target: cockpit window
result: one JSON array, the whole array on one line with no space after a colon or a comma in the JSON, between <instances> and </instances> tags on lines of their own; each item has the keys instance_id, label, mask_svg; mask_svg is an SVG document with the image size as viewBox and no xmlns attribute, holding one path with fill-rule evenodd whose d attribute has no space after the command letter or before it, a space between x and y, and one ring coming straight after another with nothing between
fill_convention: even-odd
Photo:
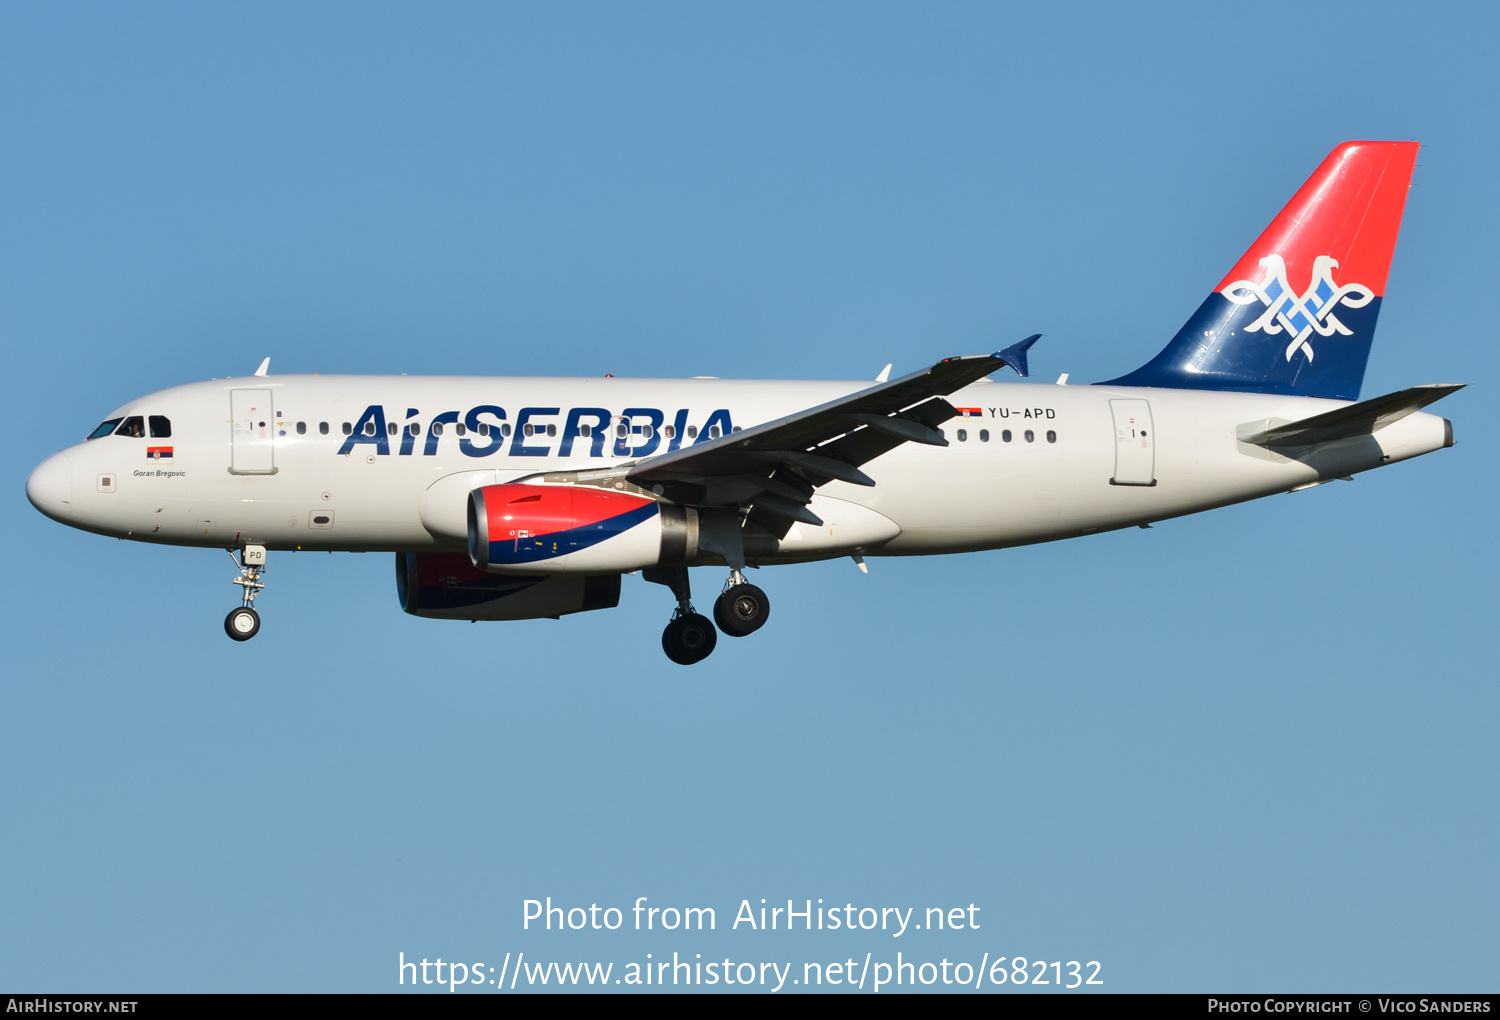
<instances>
[{"instance_id":1,"label":"cockpit window","mask_svg":"<svg viewBox=\"0 0 1500 1020\"><path fill-rule=\"evenodd\" d=\"M87 436L87 440L91 440L105 436L110 435L121 422L124 419L118 418L114 418L103 422Z\"/></svg>"},{"instance_id":2,"label":"cockpit window","mask_svg":"<svg viewBox=\"0 0 1500 1020\"><path fill-rule=\"evenodd\" d=\"M116 430L115 434L137 438L145 438L145 424L143 416L128 416Z\"/></svg>"},{"instance_id":3,"label":"cockpit window","mask_svg":"<svg viewBox=\"0 0 1500 1020\"><path fill-rule=\"evenodd\" d=\"M172 433L170 420L166 416L156 415L151 415L148 419L150 438L170 438Z\"/></svg>"}]
</instances>

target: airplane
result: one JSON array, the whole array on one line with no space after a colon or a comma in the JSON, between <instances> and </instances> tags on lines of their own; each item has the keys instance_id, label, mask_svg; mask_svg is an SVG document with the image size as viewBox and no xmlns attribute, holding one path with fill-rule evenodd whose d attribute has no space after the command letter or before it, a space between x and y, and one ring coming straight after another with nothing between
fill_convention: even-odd
<instances>
[{"instance_id":1,"label":"airplane","mask_svg":"<svg viewBox=\"0 0 1500 1020\"><path fill-rule=\"evenodd\" d=\"M269 357L253 375L176 386L130 401L108 415L83 441L43 461L27 479L28 499L46 516L75 528L134 541L227 549L239 570L240 602L224 621L229 637L242 642L258 634L268 550L394 552L399 605L414 617L478 621L548 618L617 606L625 573L668 587L677 603L661 640L668 659L689 666L713 652L718 633L744 638L767 623L771 603L746 569L835 558L947 554L1039 543L1132 527L1325 483L1454 445L1452 423L1421 409L1463 387L1425 384L1358 400L1419 143L1351 140L1335 148L1158 355L1130 374L1092 385L1000 383L988 378L1006 367L1026 378L1033 336L989 355L951 357L900 378L863 382L676 379L269 375ZM693 608L688 567L728 568L710 620Z\"/></svg>"}]
</instances>

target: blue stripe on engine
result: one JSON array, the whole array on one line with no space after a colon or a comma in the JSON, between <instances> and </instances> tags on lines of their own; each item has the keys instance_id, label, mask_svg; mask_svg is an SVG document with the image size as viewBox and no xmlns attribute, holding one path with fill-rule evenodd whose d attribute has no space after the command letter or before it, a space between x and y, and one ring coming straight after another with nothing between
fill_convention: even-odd
<instances>
[{"instance_id":1,"label":"blue stripe on engine","mask_svg":"<svg viewBox=\"0 0 1500 1020\"><path fill-rule=\"evenodd\" d=\"M520 539L507 538L489 543L489 563L494 564L527 564L543 561L583 550L617 536L657 515L660 506L653 501L621 514L577 528Z\"/></svg>"}]
</instances>

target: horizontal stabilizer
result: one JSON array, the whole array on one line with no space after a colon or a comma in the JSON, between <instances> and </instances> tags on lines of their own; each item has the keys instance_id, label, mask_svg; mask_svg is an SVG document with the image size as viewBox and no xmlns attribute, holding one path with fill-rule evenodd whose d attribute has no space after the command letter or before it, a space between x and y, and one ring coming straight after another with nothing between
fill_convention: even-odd
<instances>
[{"instance_id":1,"label":"horizontal stabilizer","mask_svg":"<svg viewBox=\"0 0 1500 1020\"><path fill-rule=\"evenodd\" d=\"M1240 425L1238 437L1241 442L1263 446L1310 446L1374 433L1462 388L1465 384L1432 384L1413 387L1350 405L1297 421L1278 424L1263 421Z\"/></svg>"}]
</instances>

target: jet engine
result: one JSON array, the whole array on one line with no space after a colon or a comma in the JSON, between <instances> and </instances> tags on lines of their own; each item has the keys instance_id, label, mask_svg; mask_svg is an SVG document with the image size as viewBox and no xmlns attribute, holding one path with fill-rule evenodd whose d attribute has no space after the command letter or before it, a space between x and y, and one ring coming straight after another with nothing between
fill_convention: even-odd
<instances>
[{"instance_id":1,"label":"jet engine","mask_svg":"<svg viewBox=\"0 0 1500 1020\"><path fill-rule=\"evenodd\" d=\"M626 572L661 564L685 564L698 553L698 515L694 510L629 492L583 486L519 484L488 485L470 492L468 512L468 540L472 564L480 570L518 574L593 574Z\"/></svg>"},{"instance_id":2,"label":"jet engine","mask_svg":"<svg viewBox=\"0 0 1500 1020\"><path fill-rule=\"evenodd\" d=\"M573 613L615 607L619 601L621 586L620 574L551 576L498 574L477 570L464 553L396 553L396 574L398 598L405 613L426 618L491 621L554 618Z\"/></svg>"}]
</instances>

